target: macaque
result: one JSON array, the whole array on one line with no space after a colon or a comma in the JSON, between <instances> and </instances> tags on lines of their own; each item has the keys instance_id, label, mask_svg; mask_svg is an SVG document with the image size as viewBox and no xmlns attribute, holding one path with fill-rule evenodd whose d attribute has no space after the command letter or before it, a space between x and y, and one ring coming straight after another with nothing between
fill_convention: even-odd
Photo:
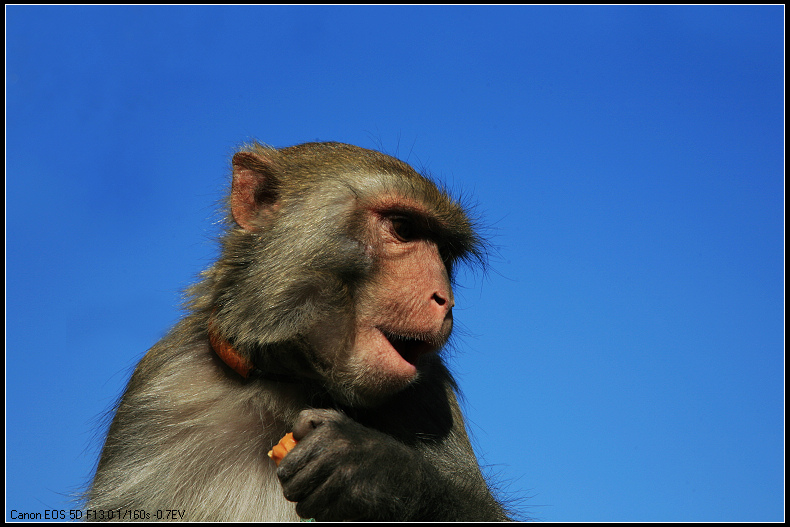
<instances>
[{"instance_id":1,"label":"macaque","mask_svg":"<svg viewBox=\"0 0 790 527\"><path fill-rule=\"evenodd\" d=\"M232 156L233 175L220 257L188 291L187 315L142 358L115 409L93 482L86 494L87 519L156 520L174 510L175 519L199 521L283 521L300 519L373 521L506 520L508 516L485 482L469 440L455 393L456 386L440 355L453 327L453 270L459 262L483 259L483 243L461 205L408 164L378 152L340 143L309 143L277 150L254 142ZM298 443L277 465L266 454L289 431Z\"/></svg>"}]
</instances>

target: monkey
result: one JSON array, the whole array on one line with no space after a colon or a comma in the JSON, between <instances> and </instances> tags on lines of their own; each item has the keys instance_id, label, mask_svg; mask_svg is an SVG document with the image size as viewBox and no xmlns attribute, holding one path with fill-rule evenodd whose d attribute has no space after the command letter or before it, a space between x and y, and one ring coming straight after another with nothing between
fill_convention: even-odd
<instances>
[{"instance_id":1,"label":"monkey","mask_svg":"<svg viewBox=\"0 0 790 527\"><path fill-rule=\"evenodd\" d=\"M278 149L255 142L244 145L232 156L232 176L219 257L186 292L185 315L139 362L114 410L92 482L84 495L88 520L170 519L205 521L355 520L359 521L508 520L509 514L485 480L469 440L456 393L458 388L440 353L451 335L455 302L452 287L455 267L462 262L485 261L485 243L465 208L444 189L403 161L377 151L341 143L307 143ZM298 444L277 466L265 453L291 430Z\"/></svg>"}]
</instances>

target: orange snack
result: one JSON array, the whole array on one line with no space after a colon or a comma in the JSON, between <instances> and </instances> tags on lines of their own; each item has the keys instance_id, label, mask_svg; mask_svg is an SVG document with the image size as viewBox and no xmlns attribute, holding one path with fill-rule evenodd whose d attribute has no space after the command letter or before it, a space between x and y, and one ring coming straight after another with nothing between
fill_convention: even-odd
<instances>
[{"instance_id":1,"label":"orange snack","mask_svg":"<svg viewBox=\"0 0 790 527\"><path fill-rule=\"evenodd\" d=\"M293 434L289 432L285 434L278 444L273 447L268 453L268 456L274 461L277 466L280 462L296 445L297 441L293 438Z\"/></svg>"}]
</instances>

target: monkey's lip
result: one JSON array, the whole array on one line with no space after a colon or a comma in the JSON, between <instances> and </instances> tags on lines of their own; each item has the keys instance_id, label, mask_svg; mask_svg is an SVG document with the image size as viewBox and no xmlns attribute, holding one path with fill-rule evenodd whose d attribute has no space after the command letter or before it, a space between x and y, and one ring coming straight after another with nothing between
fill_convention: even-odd
<instances>
[{"instance_id":1,"label":"monkey's lip","mask_svg":"<svg viewBox=\"0 0 790 527\"><path fill-rule=\"evenodd\" d=\"M397 333L380 328L377 328L385 337L402 358L411 364L415 365L420 356L431 352L435 350L436 346L430 343L428 339L422 335L404 334Z\"/></svg>"}]
</instances>

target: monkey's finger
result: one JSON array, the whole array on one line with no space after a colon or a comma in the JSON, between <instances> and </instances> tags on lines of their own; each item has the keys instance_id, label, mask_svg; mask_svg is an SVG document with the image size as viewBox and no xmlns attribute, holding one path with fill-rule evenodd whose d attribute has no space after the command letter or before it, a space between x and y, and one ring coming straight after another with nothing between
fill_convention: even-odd
<instances>
[{"instance_id":1,"label":"monkey's finger","mask_svg":"<svg viewBox=\"0 0 790 527\"><path fill-rule=\"evenodd\" d=\"M327 421L337 418L339 412L327 409L309 409L301 411L293 427L293 436L295 440L300 441Z\"/></svg>"},{"instance_id":2,"label":"monkey's finger","mask_svg":"<svg viewBox=\"0 0 790 527\"><path fill-rule=\"evenodd\" d=\"M283 484L284 495L286 499L297 503L296 511L300 516L327 519L333 519L332 515L328 513L334 506L342 502L344 493L348 491L348 485L340 479L337 471L327 471L325 467L316 467L315 471L310 469L301 471L295 475L290 485Z\"/></svg>"}]
</instances>

